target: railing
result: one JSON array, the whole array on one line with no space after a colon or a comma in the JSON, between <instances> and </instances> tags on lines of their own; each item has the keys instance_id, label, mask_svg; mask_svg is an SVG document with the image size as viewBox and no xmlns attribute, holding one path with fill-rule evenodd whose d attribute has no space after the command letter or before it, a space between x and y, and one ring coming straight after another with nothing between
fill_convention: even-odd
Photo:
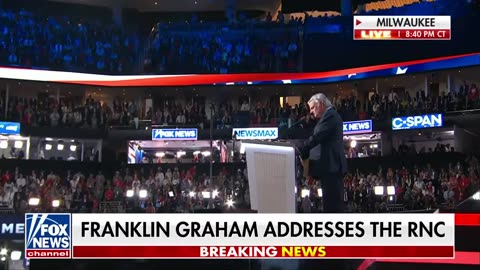
<instances>
[{"instance_id":1,"label":"railing","mask_svg":"<svg viewBox=\"0 0 480 270\"><path fill-rule=\"evenodd\" d=\"M101 201L99 205L99 213L119 213L121 209L121 202L117 201Z\"/></svg>"},{"instance_id":2,"label":"railing","mask_svg":"<svg viewBox=\"0 0 480 270\"><path fill-rule=\"evenodd\" d=\"M387 206L389 212L394 213L398 212L402 212L405 211L405 206L401 204L392 204Z\"/></svg>"},{"instance_id":3,"label":"railing","mask_svg":"<svg viewBox=\"0 0 480 270\"><path fill-rule=\"evenodd\" d=\"M0 209L0 215L9 214L13 214L15 213L14 209L10 208L6 208L2 207Z\"/></svg>"}]
</instances>

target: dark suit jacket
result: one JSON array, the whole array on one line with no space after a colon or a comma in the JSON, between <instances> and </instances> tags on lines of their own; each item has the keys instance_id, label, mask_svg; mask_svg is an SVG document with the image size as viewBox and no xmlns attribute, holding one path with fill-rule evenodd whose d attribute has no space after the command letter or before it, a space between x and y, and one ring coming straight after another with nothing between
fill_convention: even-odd
<instances>
[{"instance_id":1,"label":"dark suit jacket","mask_svg":"<svg viewBox=\"0 0 480 270\"><path fill-rule=\"evenodd\" d=\"M313 133L300 149L301 154L303 159L310 158L310 172L313 177L334 173L345 174L347 171L347 163L344 152L343 133L343 122L337 111L333 108L329 108L324 113L322 117L314 128Z\"/></svg>"}]
</instances>

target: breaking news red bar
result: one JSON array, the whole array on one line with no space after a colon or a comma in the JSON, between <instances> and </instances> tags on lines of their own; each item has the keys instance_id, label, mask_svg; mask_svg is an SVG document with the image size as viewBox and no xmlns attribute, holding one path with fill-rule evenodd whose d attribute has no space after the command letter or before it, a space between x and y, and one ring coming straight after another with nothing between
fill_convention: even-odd
<instances>
[{"instance_id":1,"label":"breaking news red bar","mask_svg":"<svg viewBox=\"0 0 480 270\"><path fill-rule=\"evenodd\" d=\"M480 214L455 214L455 225L458 226L480 226Z\"/></svg>"},{"instance_id":2,"label":"breaking news red bar","mask_svg":"<svg viewBox=\"0 0 480 270\"><path fill-rule=\"evenodd\" d=\"M255 249L270 248L268 252L264 251L264 254L242 253L241 249L246 248L248 253L248 247L214 247L190 246L73 246L73 258L217 258L221 259L236 258L453 258L454 254L454 246L325 246L323 255L319 252L304 252L309 248L320 248L318 247L302 247L280 246L252 247Z\"/></svg>"}]
</instances>

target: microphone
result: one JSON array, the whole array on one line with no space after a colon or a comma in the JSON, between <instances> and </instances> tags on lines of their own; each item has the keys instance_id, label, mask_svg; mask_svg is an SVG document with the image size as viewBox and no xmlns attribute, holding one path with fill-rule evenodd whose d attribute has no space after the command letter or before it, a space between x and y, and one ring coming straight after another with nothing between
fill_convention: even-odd
<instances>
[{"instance_id":1,"label":"microphone","mask_svg":"<svg viewBox=\"0 0 480 270\"><path fill-rule=\"evenodd\" d=\"M288 128L294 128L300 125L305 124L309 116L310 115L306 115L302 117L297 121Z\"/></svg>"}]
</instances>

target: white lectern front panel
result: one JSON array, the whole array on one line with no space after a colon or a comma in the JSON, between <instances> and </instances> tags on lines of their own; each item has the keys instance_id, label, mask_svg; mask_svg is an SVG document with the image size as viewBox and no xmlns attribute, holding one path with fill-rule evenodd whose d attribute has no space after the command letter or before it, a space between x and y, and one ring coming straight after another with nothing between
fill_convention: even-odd
<instances>
[{"instance_id":1,"label":"white lectern front panel","mask_svg":"<svg viewBox=\"0 0 480 270\"><path fill-rule=\"evenodd\" d=\"M246 143L245 148L247 163L248 176L251 206L252 210L256 210L260 213L295 213L296 208L295 201L295 152L293 147L250 143Z\"/></svg>"}]
</instances>

